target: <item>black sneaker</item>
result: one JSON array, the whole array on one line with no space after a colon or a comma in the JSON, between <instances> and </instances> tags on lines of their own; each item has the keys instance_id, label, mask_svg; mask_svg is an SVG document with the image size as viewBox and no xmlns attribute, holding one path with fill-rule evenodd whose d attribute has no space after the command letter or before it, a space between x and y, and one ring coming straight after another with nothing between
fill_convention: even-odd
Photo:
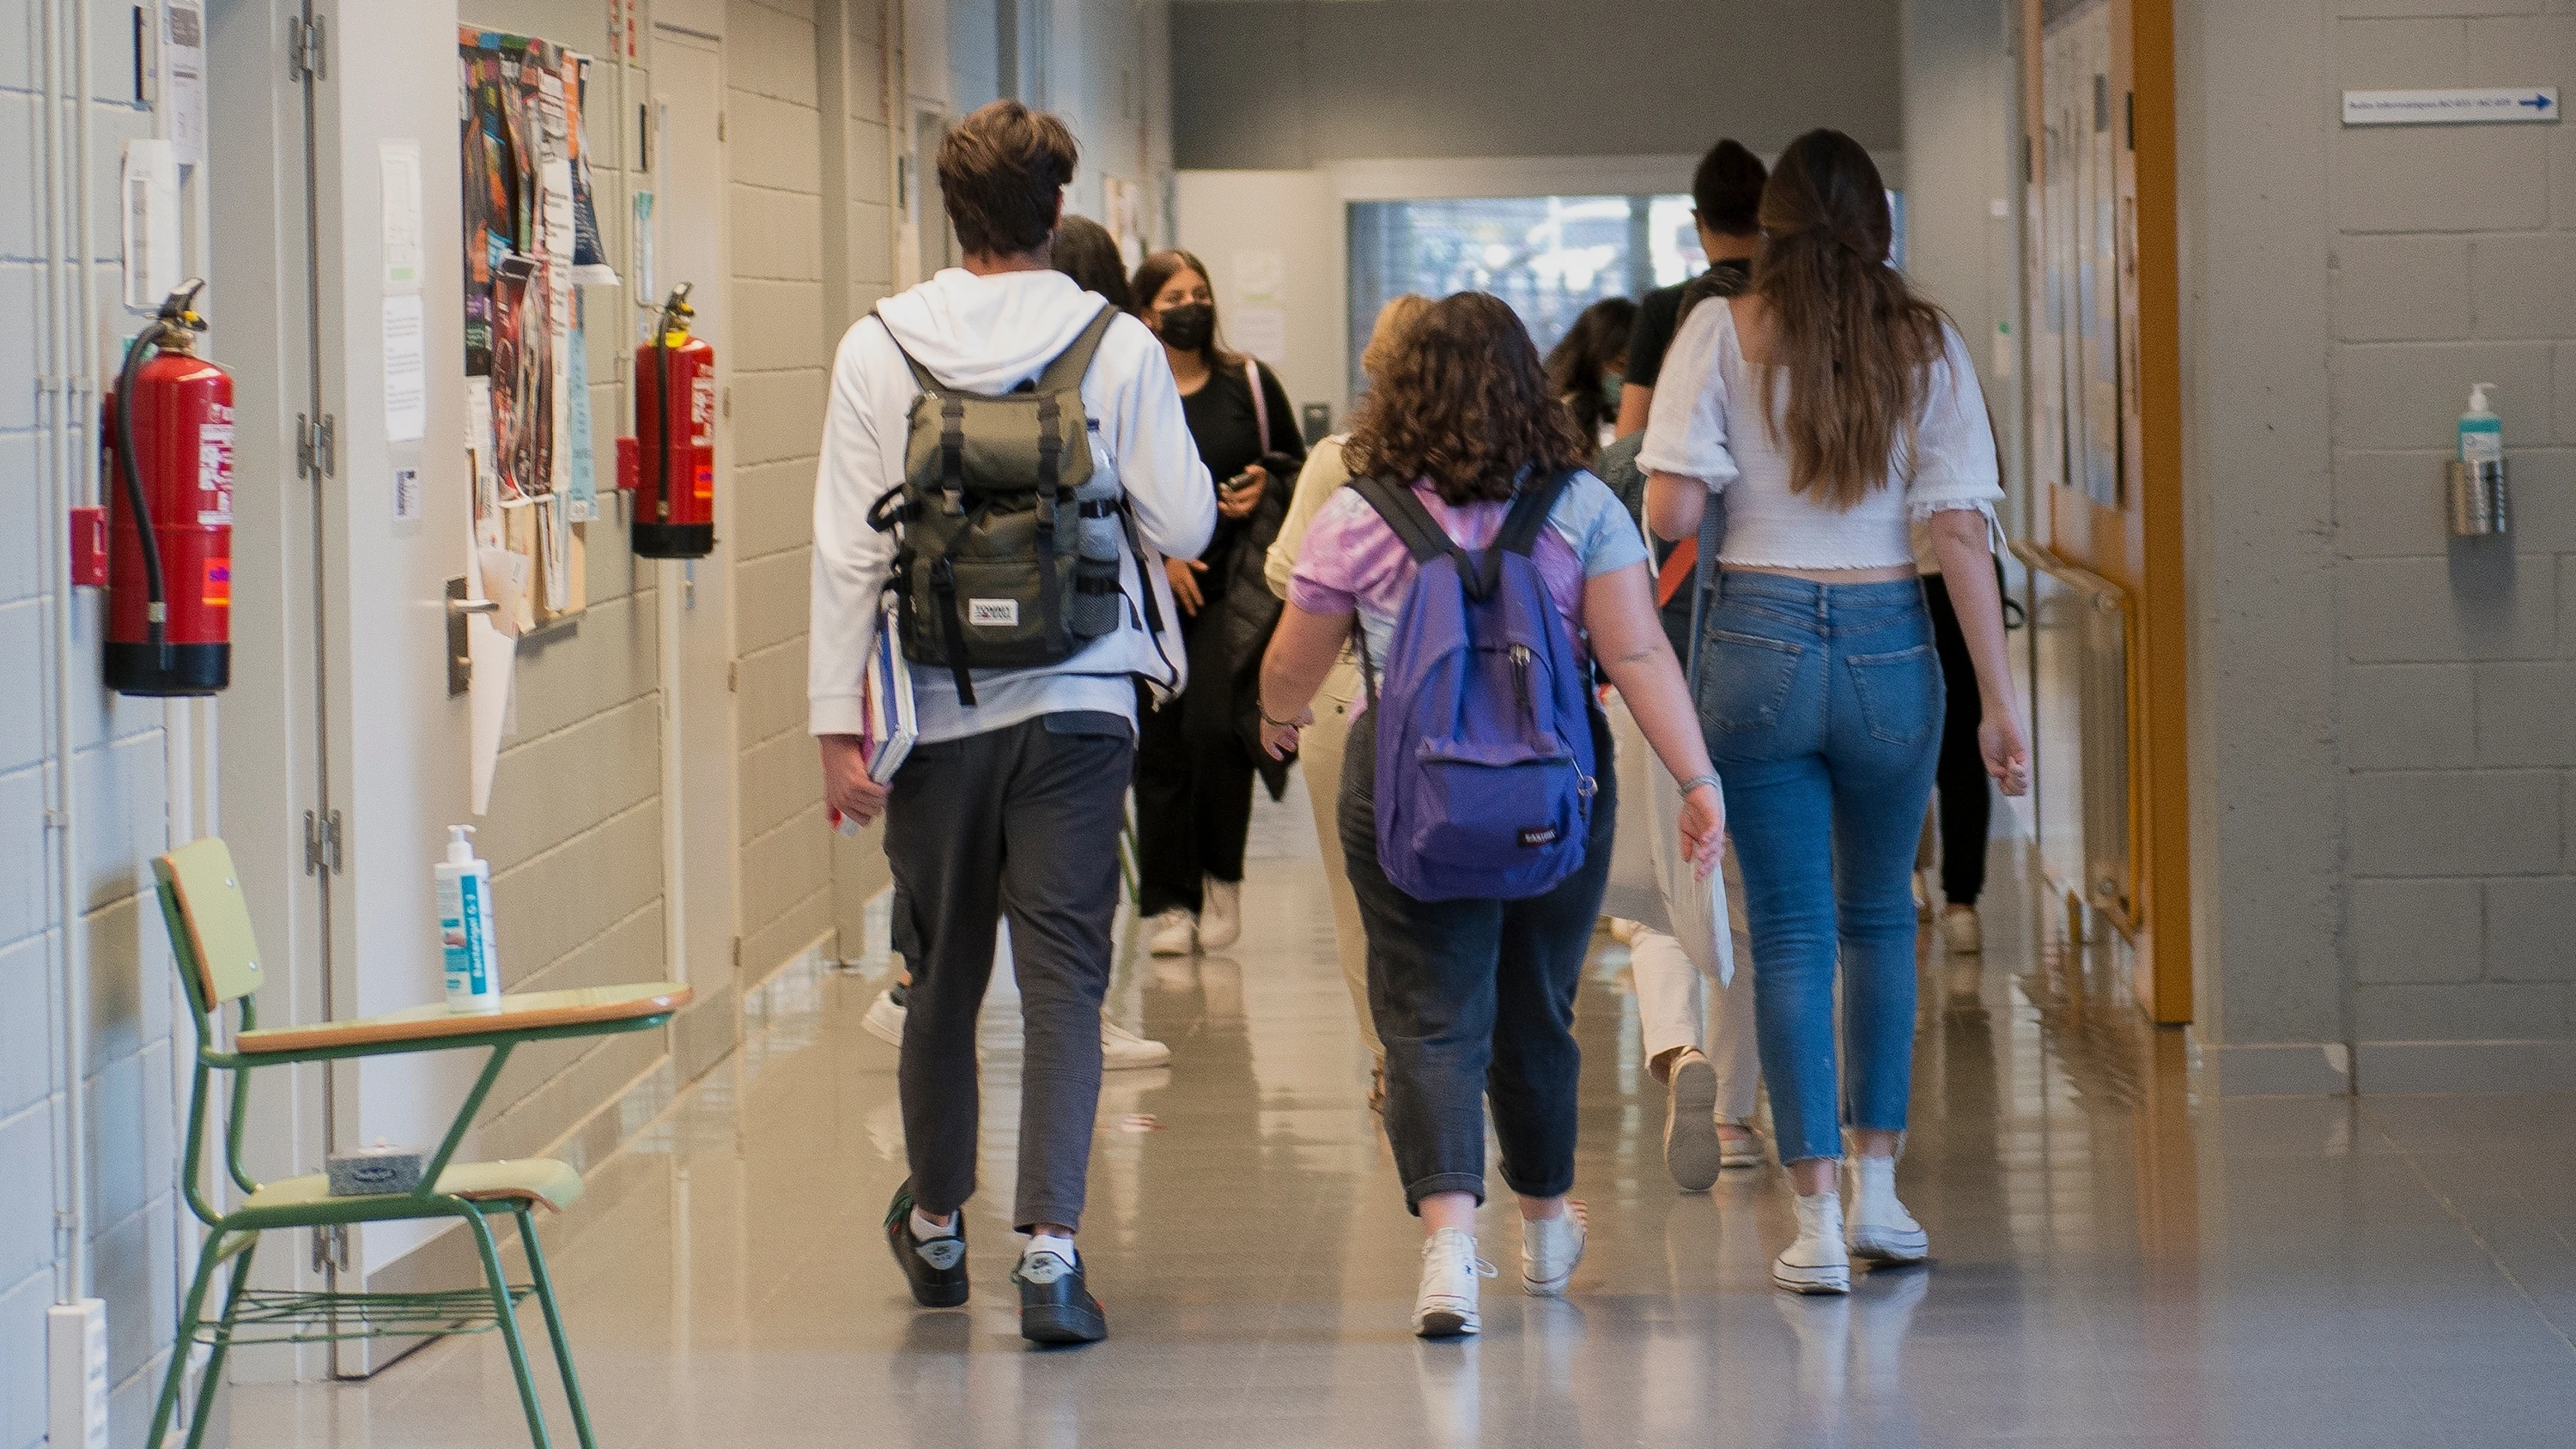
<instances>
[{"instance_id":1,"label":"black sneaker","mask_svg":"<svg viewBox=\"0 0 2576 1449\"><path fill-rule=\"evenodd\" d=\"M1021 1334L1027 1341L1044 1344L1074 1344L1095 1342L1107 1336L1105 1312L1100 1302L1087 1291L1084 1272L1079 1263L1068 1264L1051 1252L1025 1258L1011 1276L1019 1286L1021 1302Z\"/></svg>"},{"instance_id":2,"label":"black sneaker","mask_svg":"<svg viewBox=\"0 0 2576 1449\"><path fill-rule=\"evenodd\" d=\"M884 1225L890 1249L905 1273L916 1304L929 1308L961 1307L968 1301L969 1289L962 1215L954 1222L955 1235L922 1240L914 1235L910 1220L915 1206L911 1181L907 1178L894 1194Z\"/></svg>"}]
</instances>

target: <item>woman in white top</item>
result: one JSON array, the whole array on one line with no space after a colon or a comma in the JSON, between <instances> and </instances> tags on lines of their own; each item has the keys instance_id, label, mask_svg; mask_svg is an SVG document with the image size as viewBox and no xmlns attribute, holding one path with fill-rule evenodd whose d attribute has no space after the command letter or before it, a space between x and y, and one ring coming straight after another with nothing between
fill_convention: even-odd
<instances>
[{"instance_id":1,"label":"woman in white top","mask_svg":"<svg viewBox=\"0 0 2576 1449\"><path fill-rule=\"evenodd\" d=\"M2008 794L2027 788L2028 754L2010 693L2004 627L1990 557L1994 501L2003 496L1977 379L1959 335L1888 263L1891 228L1885 190L1867 151L1845 135L1821 129L1794 141L1771 174L1759 213L1764 237L1746 293L1694 311L1676 339L1655 391L1644 449L1649 527L1661 538L1693 538L1710 492L1727 497L1720 595L1706 622L1698 706L1741 856L1755 956L1758 1033L1781 1155L1797 1195L1798 1238L1774 1263L1775 1284L1795 1292L1848 1293L1850 1258L1906 1263L1928 1257L1928 1237L1895 1196L1893 1169L1907 1119L1915 1009L1915 920L1908 880L1943 728L1943 679L1908 537L1909 520L1925 520L1947 573L1982 695L1981 756ZM1847 1241L1837 1179L1847 1125L1859 1158ZM1836 959L1841 962L1848 1069L1838 1075L1834 1008Z\"/></svg>"}]
</instances>

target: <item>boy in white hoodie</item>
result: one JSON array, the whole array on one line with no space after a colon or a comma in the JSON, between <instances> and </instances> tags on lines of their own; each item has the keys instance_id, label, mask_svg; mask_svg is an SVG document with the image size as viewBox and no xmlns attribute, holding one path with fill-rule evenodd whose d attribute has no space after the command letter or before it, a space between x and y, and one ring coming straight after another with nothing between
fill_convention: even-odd
<instances>
[{"instance_id":1,"label":"boy in white hoodie","mask_svg":"<svg viewBox=\"0 0 2576 1449\"><path fill-rule=\"evenodd\" d=\"M887 785L870 781L862 756L860 686L898 542L866 517L882 496L903 486L910 413L921 391L906 356L951 390L998 397L1034 379L1093 324L1104 302L1050 267L1051 242L1078 151L1060 119L1000 100L969 115L940 146L938 180L965 262L881 303L845 335L835 360L815 496L809 702L830 804L864 824L881 812L895 888L894 939L912 975L898 1076L910 1171L885 1220L889 1243L922 1306L959 1306L968 1296L961 1206L974 1191L978 1138L974 1028L993 962L997 916L1008 913L1026 1037L1014 1226L1030 1236L1017 1270L1024 1336L1039 1342L1090 1342L1107 1330L1075 1249L1101 1072L1099 1013L1112 962L1119 834L1133 754L1139 677L1161 692L1178 690L1185 656L1176 635L1158 639L1146 620L1175 621L1160 556L1196 557L1216 525L1215 497L1160 343L1132 316L1112 320L1080 385L1097 477L1115 477L1145 559L1121 536L1122 625L1056 665L975 672L970 706L947 669L914 665L919 741Z\"/></svg>"}]
</instances>

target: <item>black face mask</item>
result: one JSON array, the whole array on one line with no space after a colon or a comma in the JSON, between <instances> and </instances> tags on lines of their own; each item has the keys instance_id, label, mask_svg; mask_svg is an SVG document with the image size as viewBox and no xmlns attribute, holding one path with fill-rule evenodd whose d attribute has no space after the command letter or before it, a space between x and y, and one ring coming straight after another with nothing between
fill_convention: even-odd
<instances>
[{"instance_id":1,"label":"black face mask","mask_svg":"<svg viewBox=\"0 0 2576 1449\"><path fill-rule=\"evenodd\" d=\"M1160 338L1167 346L1181 351L1194 352L1203 350L1212 339L1215 317L1213 305L1202 303L1187 303L1162 309L1158 314Z\"/></svg>"}]
</instances>

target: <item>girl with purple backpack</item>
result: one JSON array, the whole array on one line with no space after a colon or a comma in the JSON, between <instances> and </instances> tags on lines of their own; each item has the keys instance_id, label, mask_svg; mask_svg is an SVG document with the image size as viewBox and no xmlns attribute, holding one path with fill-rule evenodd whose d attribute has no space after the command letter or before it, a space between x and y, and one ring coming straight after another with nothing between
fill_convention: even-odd
<instances>
[{"instance_id":1,"label":"girl with purple backpack","mask_svg":"<svg viewBox=\"0 0 2576 1449\"><path fill-rule=\"evenodd\" d=\"M1344 451L1355 479L1319 510L1290 579L1287 609L1264 660L1260 708L1268 747L1283 754L1312 718L1307 706L1355 628L1368 690L1343 763L1338 829L1367 936L1370 1009L1387 1055L1385 1123L1409 1202L1427 1233L1413 1327L1426 1338L1479 1331L1476 1214L1485 1198L1484 1107L1490 1099L1503 1176L1520 1201L1523 1287L1532 1295L1561 1295L1584 1249L1583 1208L1571 1201L1579 1052L1571 1031L1574 998L1604 890L1617 802L1607 730L1589 681L1595 661L1620 689L1657 754L1682 782L1681 842L1704 876L1715 867L1724 827L1715 778L1681 672L1658 620L1646 544L1618 497L1579 464L1590 452L1552 393L1527 331L1499 298L1467 292L1433 303L1405 334L1362 405Z\"/></svg>"}]
</instances>

